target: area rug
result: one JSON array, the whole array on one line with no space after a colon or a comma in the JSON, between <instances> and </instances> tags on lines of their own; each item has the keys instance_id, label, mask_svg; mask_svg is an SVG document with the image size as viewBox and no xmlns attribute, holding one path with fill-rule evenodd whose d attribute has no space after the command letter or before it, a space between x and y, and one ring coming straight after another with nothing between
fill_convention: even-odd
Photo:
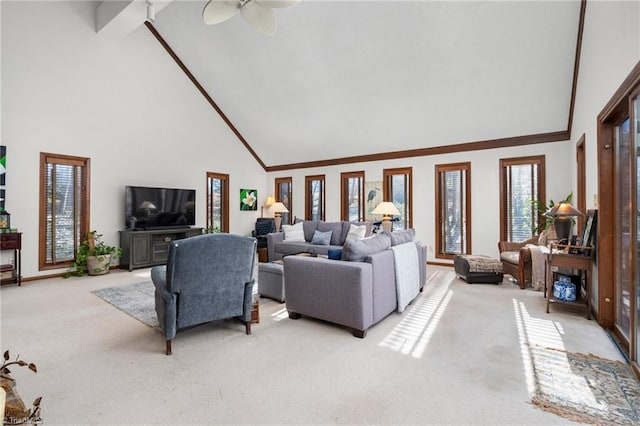
<instances>
[{"instance_id":1,"label":"area rug","mask_svg":"<svg viewBox=\"0 0 640 426\"><path fill-rule=\"evenodd\" d=\"M533 363L534 384L535 388L532 394L532 402L540 408L579 422L602 425L640 425L640 383L627 364L590 355L567 352L555 349L532 345L530 351Z\"/></svg>"},{"instance_id":2,"label":"area rug","mask_svg":"<svg viewBox=\"0 0 640 426\"><path fill-rule=\"evenodd\" d=\"M159 324L155 310L154 291L154 284L150 281L143 282L114 287L105 288L93 291L95 295L101 298L127 314L149 326L160 330Z\"/></svg>"}]
</instances>

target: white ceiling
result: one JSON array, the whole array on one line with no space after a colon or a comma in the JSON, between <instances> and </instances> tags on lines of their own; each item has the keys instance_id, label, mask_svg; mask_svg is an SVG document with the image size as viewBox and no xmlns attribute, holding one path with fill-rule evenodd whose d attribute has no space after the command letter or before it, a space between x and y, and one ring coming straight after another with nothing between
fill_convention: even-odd
<instances>
[{"instance_id":1,"label":"white ceiling","mask_svg":"<svg viewBox=\"0 0 640 426\"><path fill-rule=\"evenodd\" d=\"M155 27L267 166L271 166L503 138L567 130L579 19L580 1L568 1L445 2L428 1L333 1L303 0L293 7L275 10L278 32L269 38L254 31L238 14L228 21L210 27L203 24L201 14L206 1L173 1L156 14Z\"/></svg>"}]
</instances>

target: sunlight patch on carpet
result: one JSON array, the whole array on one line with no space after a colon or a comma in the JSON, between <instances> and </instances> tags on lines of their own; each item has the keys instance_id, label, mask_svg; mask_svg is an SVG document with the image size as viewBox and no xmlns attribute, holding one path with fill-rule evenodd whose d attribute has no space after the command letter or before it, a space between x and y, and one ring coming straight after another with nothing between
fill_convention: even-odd
<instances>
[{"instance_id":1,"label":"sunlight patch on carpet","mask_svg":"<svg viewBox=\"0 0 640 426\"><path fill-rule=\"evenodd\" d=\"M554 321L530 317L524 304L514 299L513 301L526 379L531 400L536 406L564 417L581 422L600 424L632 425L640 423L640 384L627 364L594 356L568 352L564 350L562 339L563 329Z\"/></svg>"},{"instance_id":2,"label":"sunlight patch on carpet","mask_svg":"<svg viewBox=\"0 0 640 426\"><path fill-rule=\"evenodd\" d=\"M455 279L455 274L451 272L436 271L428 280L423 291L409 306L403 320L378 345L415 358L422 357L435 330L451 298L453 293L449 288L450 283Z\"/></svg>"}]
</instances>

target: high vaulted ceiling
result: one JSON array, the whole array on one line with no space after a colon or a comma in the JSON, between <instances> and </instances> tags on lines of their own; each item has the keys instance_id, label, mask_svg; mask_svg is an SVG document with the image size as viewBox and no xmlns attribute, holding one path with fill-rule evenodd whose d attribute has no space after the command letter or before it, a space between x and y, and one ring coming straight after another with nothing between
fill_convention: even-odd
<instances>
[{"instance_id":1,"label":"high vaulted ceiling","mask_svg":"<svg viewBox=\"0 0 640 426\"><path fill-rule=\"evenodd\" d=\"M580 1L334 1L304 0L292 7L274 10L279 30L273 37L258 34L238 15L221 24L204 26L201 13L207 1L173 1L157 12L154 26L266 165L272 166L523 136L567 130L571 100L580 10Z\"/></svg>"}]
</instances>

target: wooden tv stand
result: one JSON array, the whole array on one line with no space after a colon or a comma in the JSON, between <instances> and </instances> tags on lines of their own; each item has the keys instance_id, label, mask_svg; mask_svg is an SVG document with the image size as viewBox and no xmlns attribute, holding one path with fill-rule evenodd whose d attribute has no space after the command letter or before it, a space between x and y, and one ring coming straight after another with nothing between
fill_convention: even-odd
<instances>
[{"instance_id":1,"label":"wooden tv stand","mask_svg":"<svg viewBox=\"0 0 640 426\"><path fill-rule=\"evenodd\" d=\"M127 268L131 271L136 268L148 267L150 266L166 264L169 250L169 246L172 241L203 234L203 228L167 228L165 229L143 230L132 230L128 229L120 231L120 246L123 250L122 256L120 260L120 268Z\"/></svg>"}]
</instances>

